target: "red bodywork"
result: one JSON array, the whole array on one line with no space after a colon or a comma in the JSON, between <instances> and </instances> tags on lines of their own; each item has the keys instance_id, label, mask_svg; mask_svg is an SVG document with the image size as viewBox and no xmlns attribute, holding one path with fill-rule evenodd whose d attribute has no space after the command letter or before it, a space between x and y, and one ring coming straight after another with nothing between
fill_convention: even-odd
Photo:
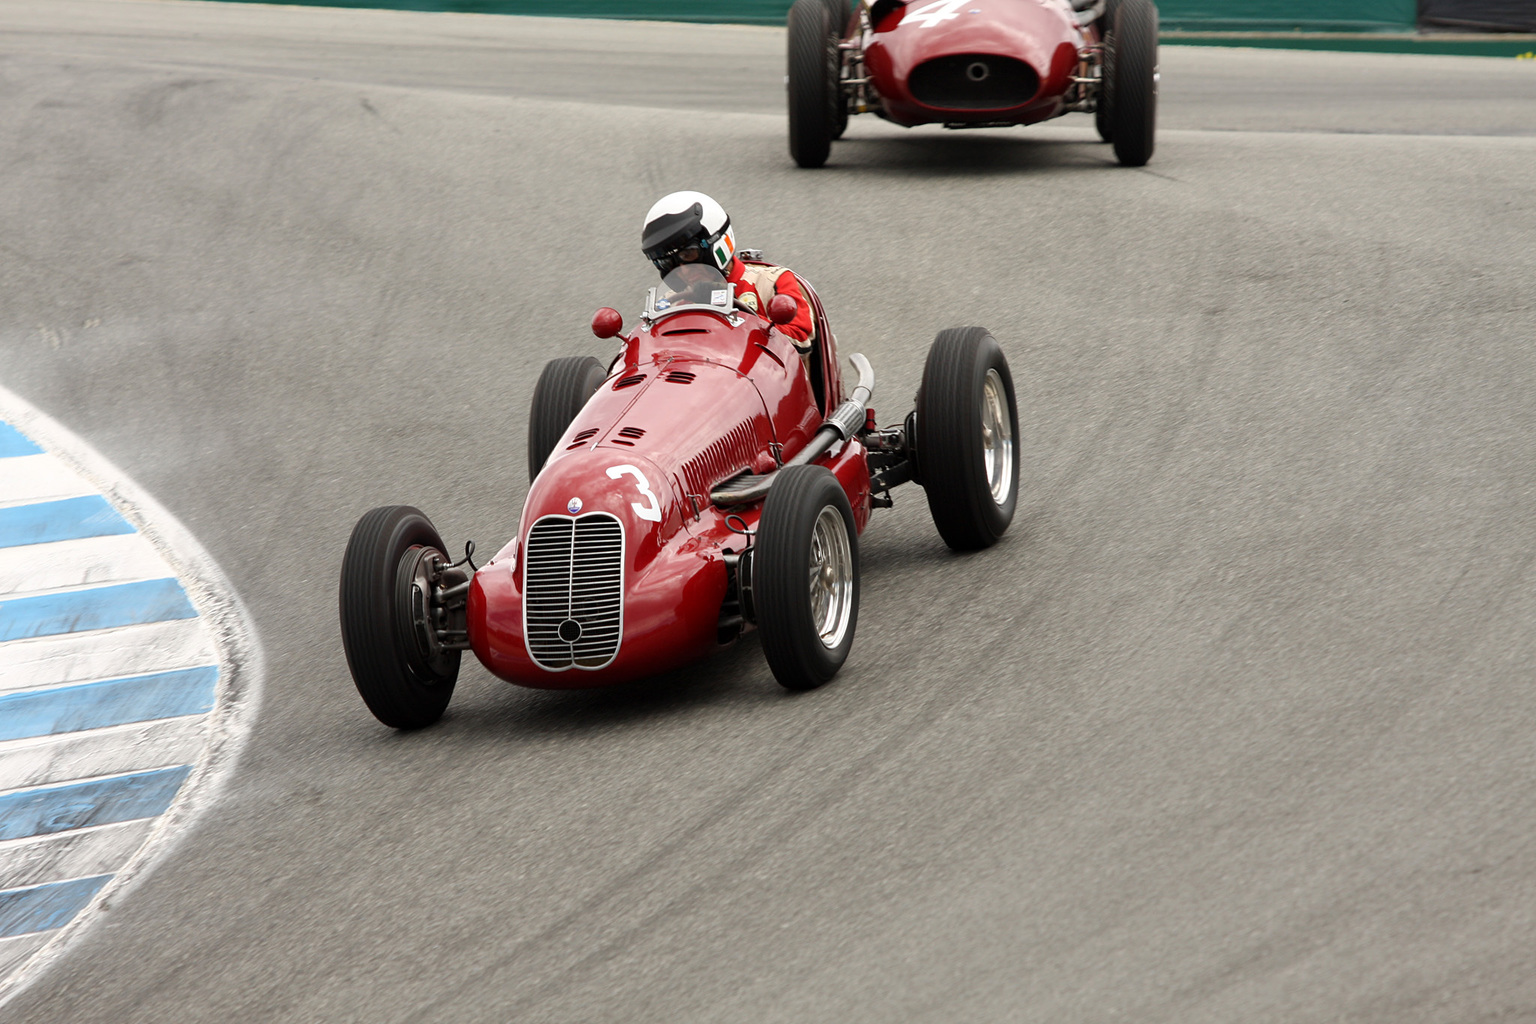
<instances>
[{"instance_id":1,"label":"red bodywork","mask_svg":"<svg viewBox=\"0 0 1536 1024\"><path fill-rule=\"evenodd\" d=\"M969 0L962 4L911 2L885 13L860 39L865 70L878 98L877 113L905 127L926 123L965 124L1030 124L1064 114L1085 49L1099 42L1097 27L1079 28L1068 0ZM1035 78L1034 87L1004 87L1005 61L1022 61ZM973 65L993 86L986 87L964 76ZM926 90L923 66L929 66Z\"/></svg>"},{"instance_id":2,"label":"red bodywork","mask_svg":"<svg viewBox=\"0 0 1536 1024\"><path fill-rule=\"evenodd\" d=\"M742 551L745 538L726 524L728 513L737 528L756 526L762 502L723 510L710 504L709 490L744 470L765 474L801 449L844 395L827 319L813 290L802 281L815 316L818 353L826 378L815 381L791 342L765 319L737 310L735 326L718 312L684 310L624 335L622 359L580 412L529 489L516 538L475 574L468 596L468 635L475 654L492 673L518 685L547 689L576 689L608 685L676 668L720 648L719 620L728 589L727 553ZM617 519L623 531L622 624L618 650L607 665L550 670L536 662L525 642L524 593L529 531L547 517L574 519L570 510L579 498L579 517L603 512ZM870 515L869 473L864 446L850 439L816 461L832 470L846 491L861 533Z\"/></svg>"}]
</instances>

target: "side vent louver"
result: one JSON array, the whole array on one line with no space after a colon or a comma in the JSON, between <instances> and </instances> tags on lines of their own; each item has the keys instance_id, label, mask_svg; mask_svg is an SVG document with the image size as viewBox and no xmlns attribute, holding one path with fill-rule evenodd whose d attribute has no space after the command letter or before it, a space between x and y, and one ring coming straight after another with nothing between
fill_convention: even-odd
<instances>
[{"instance_id":1,"label":"side vent louver","mask_svg":"<svg viewBox=\"0 0 1536 1024\"><path fill-rule=\"evenodd\" d=\"M595 436L598 432L598 428L587 428L578 433L568 445L566 450L572 450L581 446Z\"/></svg>"},{"instance_id":2,"label":"side vent louver","mask_svg":"<svg viewBox=\"0 0 1536 1024\"><path fill-rule=\"evenodd\" d=\"M688 384L692 383L696 376L693 372L673 370L665 374L663 379L668 382L679 384Z\"/></svg>"},{"instance_id":3,"label":"side vent louver","mask_svg":"<svg viewBox=\"0 0 1536 1024\"><path fill-rule=\"evenodd\" d=\"M635 374L623 378L617 381L613 386L614 391L638 385L646 379L646 374Z\"/></svg>"},{"instance_id":4,"label":"side vent louver","mask_svg":"<svg viewBox=\"0 0 1536 1024\"><path fill-rule=\"evenodd\" d=\"M626 446L634 446L634 441L644 436L646 430L631 426L622 428L617 432L617 436L610 438L611 443Z\"/></svg>"},{"instance_id":5,"label":"side vent louver","mask_svg":"<svg viewBox=\"0 0 1536 1024\"><path fill-rule=\"evenodd\" d=\"M751 420L742 422L682 466L682 475L687 494L707 494L717 484L752 466L758 451L753 424Z\"/></svg>"}]
</instances>

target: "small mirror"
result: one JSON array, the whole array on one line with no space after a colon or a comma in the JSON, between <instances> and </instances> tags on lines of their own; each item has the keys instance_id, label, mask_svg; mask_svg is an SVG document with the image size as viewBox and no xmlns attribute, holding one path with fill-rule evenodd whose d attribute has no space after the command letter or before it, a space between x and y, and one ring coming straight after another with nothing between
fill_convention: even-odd
<instances>
[{"instance_id":1,"label":"small mirror","mask_svg":"<svg viewBox=\"0 0 1536 1024\"><path fill-rule=\"evenodd\" d=\"M615 309L608 307L602 307L595 313L592 322L592 331L599 338L606 339L615 337L623 330L623 316Z\"/></svg>"},{"instance_id":2,"label":"small mirror","mask_svg":"<svg viewBox=\"0 0 1536 1024\"><path fill-rule=\"evenodd\" d=\"M767 310L770 321L776 325L781 325L791 322L799 312L799 303L791 296L783 294L777 294L769 301Z\"/></svg>"}]
</instances>

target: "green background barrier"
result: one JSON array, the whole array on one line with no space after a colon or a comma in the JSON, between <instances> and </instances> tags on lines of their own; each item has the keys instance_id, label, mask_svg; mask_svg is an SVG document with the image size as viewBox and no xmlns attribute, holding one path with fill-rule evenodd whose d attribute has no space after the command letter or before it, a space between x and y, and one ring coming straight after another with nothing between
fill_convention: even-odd
<instances>
[{"instance_id":1,"label":"green background barrier","mask_svg":"<svg viewBox=\"0 0 1536 1024\"><path fill-rule=\"evenodd\" d=\"M1220 31L1288 31L1296 29L1314 31L1403 31L1415 27L1418 0L1164 0L1159 6L1163 28ZM772 24L783 24L791 0L285 0L321 6L364 7L525 15Z\"/></svg>"},{"instance_id":2,"label":"green background barrier","mask_svg":"<svg viewBox=\"0 0 1536 1024\"><path fill-rule=\"evenodd\" d=\"M791 0L227 0L231 2L271 2L315 6L415 10L558 17L573 17L783 25Z\"/></svg>"},{"instance_id":3,"label":"green background barrier","mask_svg":"<svg viewBox=\"0 0 1536 1024\"><path fill-rule=\"evenodd\" d=\"M1164 43L1179 44L1455 54L1510 57L1536 53L1536 37L1483 33L1456 37L1415 34L1418 0L1160 0L1159 6ZM373 8L539 16L782 25L792 0L225 0L355 8Z\"/></svg>"}]
</instances>

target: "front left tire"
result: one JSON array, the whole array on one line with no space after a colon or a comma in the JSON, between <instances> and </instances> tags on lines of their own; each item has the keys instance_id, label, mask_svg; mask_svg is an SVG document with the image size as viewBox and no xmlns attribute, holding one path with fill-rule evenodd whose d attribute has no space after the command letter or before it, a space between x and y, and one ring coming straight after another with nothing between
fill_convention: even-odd
<instances>
[{"instance_id":1,"label":"front left tire","mask_svg":"<svg viewBox=\"0 0 1536 1024\"><path fill-rule=\"evenodd\" d=\"M1158 12L1152 0L1118 0L1113 12L1114 21L1109 41L1112 53L1107 69L1111 79L1109 112L1110 138L1118 161L1122 166L1139 167L1148 162L1154 150L1158 91Z\"/></svg>"},{"instance_id":2,"label":"front left tire","mask_svg":"<svg viewBox=\"0 0 1536 1024\"><path fill-rule=\"evenodd\" d=\"M442 648L437 641L431 603L431 576L434 558L448 565L441 537L424 514L410 506L383 506L366 513L354 527L344 557L339 590L339 612L343 647L355 685L372 714L385 725L398 729L417 729L440 719L453 693L460 665L461 651Z\"/></svg>"},{"instance_id":3,"label":"front left tire","mask_svg":"<svg viewBox=\"0 0 1536 1024\"><path fill-rule=\"evenodd\" d=\"M823 466L801 465L782 468L764 502L752 555L752 597L764 654L777 681L788 690L810 690L830 680L845 662L852 647L857 621L859 594L858 536L849 499L833 474Z\"/></svg>"}]
</instances>

